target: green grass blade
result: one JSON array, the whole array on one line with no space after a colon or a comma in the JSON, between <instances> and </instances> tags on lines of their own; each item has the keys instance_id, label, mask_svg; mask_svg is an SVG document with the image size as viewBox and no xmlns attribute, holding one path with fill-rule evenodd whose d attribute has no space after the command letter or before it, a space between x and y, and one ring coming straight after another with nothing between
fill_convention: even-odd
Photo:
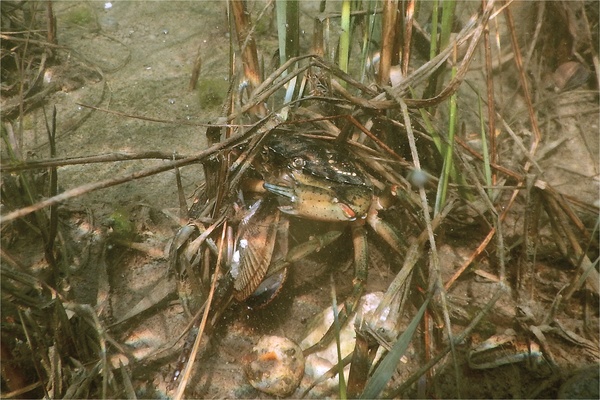
<instances>
[{"instance_id":1,"label":"green grass blade","mask_svg":"<svg viewBox=\"0 0 600 400\"><path fill-rule=\"evenodd\" d=\"M456 180L457 176L453 161L454 143L454 138L457 121L457 96L455 92L450 98L450 114L448 126L448 144L445 149L444 156L444 161L442 173L439 182L434 211L434 215L437 215L444 205L446 200L449 181L451 176ZM452 79L456 74L456 68L455 65L452 69Z\"/></svg>"},{"instance_id":2,"label":"green grass blade","mask_svg":"<svg viewBox=\"0 0 600 400\"><path fill-rule=\"evenodd\" d=\"M494 196L494 191L492 188L492 176L490 160L490 155L488 151L487 141L483 111L482 106L482 101L481 96L478 95L478 104L480 119L480 129L482 145L482 153L484 160L484 168L487 190L489 198L493 200ZM494 133L490 132L490 136Z\"/></svg>"},{"instance_id":3,"label":"green grass blade","mask_svg":"<svg viewBox=\"0 0 600 400\"><path fill-rule=\"evenodd\" d=\"M453 23L456 4L456 0L446 0L442 2L442 7L441 26L439 44L434 46L434 42L437 42L438 21L437 16L438 12L437 5L433 12L432 17L435 16L435 19L432 18L432 30L430 51L430 55L435 55L446 48L449 44L452 31L452 27ZM446 69L445 65L441 65L430 78L429 84L424 93L424 97L432 97L438 90L438 84Z\"/></svg>"},{"instance_id":4,"label":"green grass blade","mask_svg":"<svg viewBox=\"0 0 600 400\"><path fill-rule=\"evenodd\" d=\"M450 36L452 32L452 28L454 17L456 4L456 0L444 0L442 6L442 21L440 37L440 49L444 49L448 45L450 40Z\"/></svg>"},{"instance_id":5,"label":"green grass blade","mask_svg":"<svg viewBox=\"0 0 600 400\"><path fill-rule=\"evenodd\" d=\"M342 4L341 21L341 30L339 46L338 61L339 68L346 73L348 72L348 65L350 45L350 26L351 2L350 0L343 0Z\"/></svg>"},{"instance_id":6,"label":"green grass blade","mask_svg":"<svg viewBox=\"0 0 600 400\"><path fill-rule=\"evenodd\" d=\"M427 110L423 108L420 108L419 111L423 121L426 132L430 135L436 147L440 154L443 154L444 150L444 143L440 135L435 128ZM411 93L414 98L415 94L411 87Z\"/></svg>"},{"instance_id":7,"label":"green grass blade","mask_svg":"<svg viewBox=\"0 0 600 400\"><path fill-rule=\"evenodd\" d=\"M276 3L276 15L278 38L279 53L280 61L280 65L283 65L287 60L286 44L287 40L287 29L286 25L287 21L287 0L278 0Z\"/></svg>"},{"instance_id":8,"label":"green grass blade","mask_svg":"<svg viewBox=\"0 0 600 400\"><path fill-rule=\"evenodd\" d=\"M398 339L390 351L381 362L373 374L372 378L368 381L364 391L360 398L363 399L373 399L379 396L391 378L395 371L401 357L405 352L409 345L413 336L417 329L429 302L429 297L423 304L407 328Z\"/></svg>"},{"instance_id":9,"label":"green grass blade","mask_svg":"<svg viewBox=\"0 0 600 400\"><path fill-rule=\"evenodd\" d=\"M300 6L301 2L292 0L293 1L287 1L286 14L286 26L287 30L286 39L286 61L293 57L299 56L300 52L299 44L300 32L299 18L300 12Z\"/></svg>"},{"instance_id":10,"label":"green grass blade","mask_svg":"<svg viewBox=\"0 0 600 400\"><path fill-rule=\"evenodd\" d=\"M335 287L335 284L332 275L331 279L331 283L332 309L334 320L334 328L336 347L338 359L337 366L338 364L339 389L339 393L340 399L344 400L347 399L347 388L345 380L344 371L344 366L343 359L341 353L340 335L341 327L338 315L338 310Z\"/></svg>"},{"instance_id":11,"label":"green grass blade","mask_svg":"<svg viewBox=\"0 0 600 400\"><path fill-rule=\"evenodd\" d=\"M361 83L364 83L366 79L366 72L368 64L368 60L370 55L370 44L374 34L376 20L377 20L373 14L376 8L377 2L369 1L365 3L367 7L366 13L364 17L364 24L365 28L362 40L361 59L360 65L361 67L360 73L361 79Z\"/></svg>"},{"instance_id":12,"label":"green grass blade","mask_svg":"<svg viewBox=\"0 0 600 400\"><path fill-rule=\"evenodd\" d=\"M283 65L289 59L298 55L299 53L299 31L300 33L299 18L300 6L298 1L279 0L276 3L276 16L278 36L278 45L279 49L280 65Z\"/></svg>"},{"instance_id":13,"label":"green grass blade","mask_svg":"<svg viewBox=\"0 0 600 400\"><path fill-rule=\"evenodd\" d=\"M430 54L430 59L434 58L437 54L438 48L437 49L438 23L438 0L434 0L433 2L432 19L431 17L432 22L431 31Z\"/></svg>"}]
</instances>

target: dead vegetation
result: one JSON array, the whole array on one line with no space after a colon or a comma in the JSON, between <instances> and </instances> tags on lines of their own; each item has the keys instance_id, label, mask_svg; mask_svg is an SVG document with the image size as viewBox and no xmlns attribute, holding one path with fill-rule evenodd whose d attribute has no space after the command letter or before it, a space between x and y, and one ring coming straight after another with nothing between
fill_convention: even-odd
<instances>
[{"instance_id":1,"label":"dead vegetation","mask_svg":"<svg viewBox=\"0 0 600 400\"><path fill-rule=\"evenodd\" d=\"M67 49L57 44L52 2L2 2L2 398L160 397L166 387L191 316L182 315L165 246L187 219L186 193L180 195L180 215L137 201L123 208L118 201L101 223L94 219L96 204L69 205L88 192L124 184L137 185L137 179L199 163L219 185L199 193L202 200L192 207L193 226L211 230L216 242L231 219L229 208L244 174L213 164L241 144L255 141L275 127L290 127L348 143L384 193L386 187L399 188L395 205L384 213L406 240L402 258L386 257L384 244L370 236L373 263L367 288L386 292L384 304L392 304L397 292L407 297L398 313L397 334L389 343L368 341L391 351L364 379L353 380L350 394L371 397L575 397L598 378L598 254L598 10L594 2L446 3L439 10L427 2L369 2L344 10L338 2L322 9L289 10L278 17L273 4L265 2L232 2L230 18L230 87L219 119L206 120L209 146L196 154L172 154L168 151L57 155L55 113L45 111L43 150L25 134L27 117L55 90L71 90L72 75L89 82L105 82L103 70L83 59L66 62ZM224 367L229 360L239 364L238 352L249 350L244 335L257 336L271 328L300 340L300 321L330 302L329 274L352 281L351 270L323 271L321 266L353 250L340 242L338 253L310 255L308 276L290 281L289 306L274 304L245 323L243 306L233 307L212 330L224 335L202 351L220 353L212 364L205 356L191 383L184 381L177 390L191 397L257 397L261 395ZM57 179L57 171L64 167L152 159L172 160L77 187ZM311 40L282 40L277 58L260 47L265 25L282 24L278 35L294 39L300 18ZM215 257L199 273L203 279L186 282L201 305L210 294ZM147 344L159 328L167 332L168 340ZM352 284L335 281L341 296L350 294ZM70 20L85 23L88 14L77 8ZM85 126L85 116L68 128L72 133ZM277 59L270 70L262 59ZM43 82L51 73L62 78ZM201 78L204 72L199 62L196 71ZM146 275L151 268L163 272Z\"/></svg>"}]
</instances>

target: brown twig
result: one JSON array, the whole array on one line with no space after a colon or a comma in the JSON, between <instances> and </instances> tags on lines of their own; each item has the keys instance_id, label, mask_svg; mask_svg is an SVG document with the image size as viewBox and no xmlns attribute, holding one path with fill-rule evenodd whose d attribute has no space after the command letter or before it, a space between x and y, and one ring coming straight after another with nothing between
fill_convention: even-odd
<instances>
[{"instance_id":1,"label":"brown twig","mask_svg":"<svg viewBox=\"0 0 600 400\"><path fill-rule=\"evenodd\" d=\"M57 44L56 31L56 19L53 10L52 4L52 0L47 0L47 27L48 25L47 38L48 42L55 45Z\"/></svg>"},{"instance_id":2,"label":"brown twig","mask_svg":"<svg viewBox=\"0 0 600 400\"><path fill-rule=\"evenodd\" d=\"M78 196L97 190L110 187L130 181L146 177L170 170L173 168L191 164L197 162L201 161L223 149L229 146L234 146L243 142L255 134L255 131L272 117L267 117L256 124L246 133L232 137L192 156L179 160L167 163L161 166L145 169L125 176L87 184L71 189L30 206L13 211L0 218L0 223L5 223L22 217L31 213Z\"/></svg>"},{"instance_id":3,"label":"brown twig","mask_svg":"<svg viewBox=\"0 0 600 400\"><path fill-rule=\"evenodd\" d=\"M94 106L81 103L75 103L79 106L115 115L119 116L133 119L137 119L145 121L162 123L169 124L173 124L189 126L209 127L212 126L230 126L226 124L218 125L220 124L202 123L191 122L183 120L167 120L149 117L130 114L126 113Z\"/></svg>"},{"instance_id":4,"label":"brown twig","mask_svg":"<svg viewBox=\"0 0 600 400\"><path fill-rule=\"evenodd\" d=\"M497 162L496 140L495 129L495 105L494 92L493 77L492 60L491 47L489 37L489 27L486 23L483 34L484 45L485 63L486 79L487 95L488 117L488 135L490 147L489 146L490 160L490 164L496 164ZM494 171L492 174L492 184L496 184L497 180L497 176ZM482 0L482 6L485 6L485 0Z\"/></svg>"},{"instance_id":5,"label":"brown twig","mask_svg":"<svg viewBox=\"0 0 600 400\"><path fill-rule=\"evenodd\" d=\"M401 66L402 76L407 76L408 72L408 67L410 59L410 51L412 47L411 44L412 36L413 20L415 4L415 0L410 0L407 5L406 13L406 17L404 21L405 28L404 33L404 40L402 56L402 62Z\"/></svg>"},{"instance_id":6,"label":"brown twig","mask_svg":"<svg viewBox=\"0 0 600 400\"><path fill-rule=\"evenodd\" d=\"M138 160L147 159L160 159L171 160L169 159L179 160L187 158L187 156L157 151L146 151L144 152L116 152L91 156L70 157L34 160L30 160L0 164L0 172L6 173L45 168L58 167L70 165L80 165L109 162Z\"/></svg>"},{"instance_id":7,"label":"brown twig","mask_svg":"<svg viewBox=\"0 0 600 400\"><path fill-rule=\"evenodd\" d=\"M391 64L393 55L393 51L395 39L395 31L397 15L397 0L385 0L383 4L381 48L380 55L378 79L378 84L382 86L389 84L390 72Z\"/></svg>"},{"instance_id":8,"label":"brown twig","mask_svg":"<svg viewBox=\"0 0 600 400\"><path fill-rule=\"evenodd\" d=\"M533 157L541 140L541 134L533 106L531 95L524 68L521 54L516 34L515 26L510 7L506 7L504 11L513 50L515 56L514 60L518 71L520 83L522 88L532 128L534 135L534 139L531 144L530 149L530 156ZM523 170L528 171L532 165L530 163L526 163Z\"/></svg>"},{"instance_id":9,"label":"brown twig","mask_svg":"<svg viewBox=\"0 0 600 400\"><path fill-rule=\"evenodd\" d=\"M242 53L242 61L244 70L244 74L249 83L250 88L250 92L255 88L259 86L261 82L260 66L258 58L258 54L255 40L251 35L251 24L249 14L246 10L245 0L232 0L230 4L234 19L239 47ZM255 113L260 115L265 113L264 106L260 103L256 105Z\"/></svg>"},{"instance_id":10,"label":"brown twig","mask_svg":"<svg viewBox=\"0 0 600 400\"><path fill-rule=\"evenodd\" d=\"M202 317L199 327L198 333L191 352L188 361L182 374L181 382L178 386L173 398L177 400L182 399L189 380L191 376L192 366L198 353L210 311L211 311L211 305L219 276L218 267L213 276L212 282ZM225 222L222 228L221 246L219 249L217 261L217 265L220 264L223 251L222 246L225 241L224 239L227 228L227 223Z\"/></svg>"}]
</instances>

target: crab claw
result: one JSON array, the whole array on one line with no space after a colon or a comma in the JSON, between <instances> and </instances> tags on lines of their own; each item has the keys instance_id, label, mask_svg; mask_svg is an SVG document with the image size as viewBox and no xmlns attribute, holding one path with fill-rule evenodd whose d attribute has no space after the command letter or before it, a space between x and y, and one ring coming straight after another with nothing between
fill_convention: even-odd
<instances>
[{"instance_id":1,"label":"crab claw","mask_svg":"<svg viewBox=\"0 0 600 400\"><path fill-rule=\"evenodd\" d=\"M366 215L372 198L371 188L339 184L321 185L315 179L304 176L301 183L296 179L285 179L292 182L290 186L283 184L264 183L264 189L278 196L281 211L287 214L309 219L334 222L345 221L353 221Z\"/></svg>"}]
</instances>

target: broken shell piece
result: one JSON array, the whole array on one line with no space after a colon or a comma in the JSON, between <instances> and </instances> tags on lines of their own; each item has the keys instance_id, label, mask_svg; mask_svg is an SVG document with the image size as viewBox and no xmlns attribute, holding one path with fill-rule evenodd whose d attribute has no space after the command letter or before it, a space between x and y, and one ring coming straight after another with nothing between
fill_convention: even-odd
<instances>
[{"instance_id":1,"label":"broken shell piece","mask_svg":"<svg viewBox=\"0 0 600 400\"><path fill-rule=\"evenodd\" d=\"M297 344L286 338L274 336L265 336L260 339L251 353L245 356L242 361L246 375L251 385L258 390L268 394L283 397L291 394L298 386L304 373L304 357L300 348Z\"/></svg>"},{"instance_id":2,"label":"broken shell piece","mask_svg":"<svg viewBox=\"0 0 600 400\"><path fill-rule=\"evenodd\" d=\"M585 66L578 62L574 61L570 61L560 65L553 74L553 80L556 92L562 92L574 89L586 83L590 77L590 73Z\"/></svg>"},{"instance_id":3,"label":"broken shell piece","mask_svg":"<svg viewBox=\"0 0 600 400\"><path fill-rule=\"evenodd\" d=\"M532 341L528 343L518 340L515 330L507 329L504 334L494 335L471 349L468 354L468 364L473 369L489 369L498 367L503 365L524 362L528 362L531 367L535 367L543 361L543 355L538 344Z\"/></svg>"},{"instance_id":4,"label":"broken shell piece","mask_svg":"<svg viewBox=\"0 0 600 400\"><path fill-rule=\"evenodd\" d=\"M375 292L364 295L360 300L357 311L341 329L339 335L341 358L346 357L354 351L356 340L355 322L357 315L361 315L363 319L374 312L384 297L384 292ZM337 346L334 340L328 346L307 356L306 360L305 375L301 388L305 389L316 380L337 364L338 360ZM308 327L307 334L300 344L301 349L307 349L320 341L333 323L333 312L331 306L315 317ZM314 387L310 392L310 396L319 398L331 396L338 391L339 379L337 375L335 377L328 379ZM346 366L344 370L345 377L347 382L350 367ZM384 349L380 349L377 354L376 359L380 357ZM386 336L386 332L382 333Z\"/></svg>"}]
</instances>

